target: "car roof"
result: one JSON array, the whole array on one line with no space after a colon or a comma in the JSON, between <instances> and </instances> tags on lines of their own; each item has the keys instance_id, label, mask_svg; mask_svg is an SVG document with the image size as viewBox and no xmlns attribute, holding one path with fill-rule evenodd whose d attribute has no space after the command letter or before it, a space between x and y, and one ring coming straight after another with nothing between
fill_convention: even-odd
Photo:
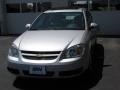
<instances>
[{"instance_id":1,"label":"car roof","mask_svg":"<svg viewBox=\"0 0 120 90\"><path fill-rule=\"evenodd\" d=\"M79 9L67 9L55 10L48 10L43 13L48 13L61 12L82 12L86 9L81 8Z\"/></svg>"}]
</instances>

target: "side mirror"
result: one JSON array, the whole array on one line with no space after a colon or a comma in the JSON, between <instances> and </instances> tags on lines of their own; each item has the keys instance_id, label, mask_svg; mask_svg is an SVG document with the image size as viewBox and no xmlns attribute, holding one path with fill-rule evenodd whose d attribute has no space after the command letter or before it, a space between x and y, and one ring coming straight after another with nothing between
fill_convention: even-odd
<instances>
[{"instance_id":1,"label":"side mirror","mask_svg":"<svg viewBox=\"0 0 120 90\"><path fill-rule=\"evenodd\" d=\"M91 23L90 26L91 29L99 27L98 26L98 24L94 23Z\"/></svg>"},{"instance_id":2,"label":"side mirror","mask_svg":"<svg viewBox=\"0 0 120 90\"><path fill-rule=\"evenodd\" d=\"M31 24L26 24L25 27L27 29L29 29L31 26Z\"/></svg>"}]
</instances>

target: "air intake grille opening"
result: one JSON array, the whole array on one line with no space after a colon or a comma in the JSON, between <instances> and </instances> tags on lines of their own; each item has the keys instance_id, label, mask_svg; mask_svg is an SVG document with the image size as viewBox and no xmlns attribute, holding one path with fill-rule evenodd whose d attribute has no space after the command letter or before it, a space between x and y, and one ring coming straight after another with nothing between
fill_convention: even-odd
<instances>
[{"instance_id":1,"label":"air intake grille opening","mask_svg":"<svg viewBox=\"0 0 120 90\"><path fill-rule=\"evenodd\" d=\"M57 58L60 53L60 51L44 52L40 52L32 51L21 51L21 53L24 59L25 58L31 60L52 60Z\"/></svg>"}]
</instances>

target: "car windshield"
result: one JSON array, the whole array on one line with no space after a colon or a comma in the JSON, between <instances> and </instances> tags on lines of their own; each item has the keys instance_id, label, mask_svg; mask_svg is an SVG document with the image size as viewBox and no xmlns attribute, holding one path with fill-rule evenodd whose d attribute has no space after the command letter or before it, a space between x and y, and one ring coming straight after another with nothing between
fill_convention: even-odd
<instances>
[{"instance_id":1,"label":"car windshield","mask_svg":"<svg viewBox=\"0 0 120 90\"><path fill-rule=\"evenodd\" d=\"M82 12L55 12L51 13L44 13L39 16L33 24L30 29L31 30L85 30L85 23L84 16Z\"/></svg>"}]
</instances>

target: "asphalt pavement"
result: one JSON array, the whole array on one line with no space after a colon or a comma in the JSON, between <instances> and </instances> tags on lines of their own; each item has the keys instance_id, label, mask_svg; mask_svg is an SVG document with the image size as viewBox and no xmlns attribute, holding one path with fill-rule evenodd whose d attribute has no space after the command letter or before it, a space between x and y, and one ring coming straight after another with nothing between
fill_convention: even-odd
<instances>
[{"instance_id":1,"label":"asphalt pavement","mask_svg":"<svg viewBox=\"0 0 120 90\"><path fill-rule=\"evenodd\" d=\"M64 79L39 79L21 78L16 78L15 76L8 72L6 68L7 64L7 58L8 50L12 42L16 37L6 36L0 36L0 90L46 90L55 90L62 89L60 90L66 89L66 90L70 89L75 90L120 90L120 54L120 38L99 38L98 41L100 43L104 46L105 52L105 57L104 62L102 75L87 76L82 78L76 77L78 78Z\"/></svg>"}]
</instances>

